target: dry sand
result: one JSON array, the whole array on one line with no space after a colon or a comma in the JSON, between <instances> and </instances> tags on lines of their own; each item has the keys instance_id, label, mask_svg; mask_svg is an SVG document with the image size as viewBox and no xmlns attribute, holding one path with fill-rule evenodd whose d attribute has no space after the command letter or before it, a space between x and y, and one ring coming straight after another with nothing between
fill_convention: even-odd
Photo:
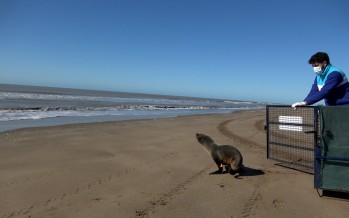
<instances>
[{"instance_id":1,"label":"dry sand","mask_svg":"<svg viewBox=\"0 0 349 218\"><path fill-rule=\"evenodd\" d=\"M263 128L265 120L265 111L261 110L218 115L202 115L163 119L71 125L52 127L23 129L0 134L0 218L15 217L170 217L317 217L349 217L349 202L345 199L338 198L320 197L317 190L313 188L313 175L278 166L272 160L266 159L266 137ZM209 135L219 144L232 144L240 150L244 158L245 172L238 179L229 174L217 175L208 175L217 168L214 163L194 137L197 132Z\"/></svg>"}]
</instances>

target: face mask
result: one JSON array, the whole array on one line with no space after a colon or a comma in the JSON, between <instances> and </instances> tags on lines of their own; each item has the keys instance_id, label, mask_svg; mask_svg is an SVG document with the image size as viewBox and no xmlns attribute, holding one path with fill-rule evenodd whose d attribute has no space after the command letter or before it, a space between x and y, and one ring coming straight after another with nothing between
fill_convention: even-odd
<instances>
[{"instance_id":1,"label":"face mask","mask_svg":"<svg viewBox=\"0 0 349 218\"><path fill-rule=\"evenodd\" d=\"M321 66L316 66L318 67L313 67L313 69L316 75L321 75L323 71L322 70Z\"/></svg>"}]
</instances>

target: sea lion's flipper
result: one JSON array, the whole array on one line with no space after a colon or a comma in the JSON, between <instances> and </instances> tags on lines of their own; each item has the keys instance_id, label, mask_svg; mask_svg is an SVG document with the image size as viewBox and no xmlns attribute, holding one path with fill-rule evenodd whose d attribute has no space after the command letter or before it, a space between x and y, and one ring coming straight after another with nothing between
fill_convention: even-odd
<instances>
[{"instance_id":1,"label":"sea lion's flipper","mask_svg":"<svg viewBox=\"0 0 349 218\"><path fill-rule=\"evenodd\" d=\"M211 175L218 174L222 174L223 172L223 167L218 167L220 168L216 171L209 173Z\"/></svg>"},{"instance_id":2,"label":"sea lion's flipper","mask_svg":"<svg viewBox=\"0 0 349 218\"><path fill-rule=\"evenodd\" d=\"M230 165L225 165L226 174L227 173L231 173L232 170Z\"/></svg>"},{"instance_id":3,"label":"sea lion's flipper","mask_svg":"<svg viewBox=\"0 0 349 218\"><path fill-rule=\"evenodd\" d=\"M221 173L223 172L223 168L221 159L220 158L217 154L213 153L211 153L211 156L214 161L216 164L218 168L219 169L215 172L219 173L217 172Z\"/></svg>"},{"instance_id":4,"label":"sea lion's flipper","mask_svg":"<svg viewBox=\"0 0 349 218\"><path fill-rule=\"evenodd\" d=\"M239 171L235 170L231 170L230 173L232 175L234 175Z\"/></svg>"},{"instance_id":5,"label":"sea lion's flipper","mask_svg":"<svg viewBox=\"0 0 349 218\"><path fill-rule=\"evenodd\" d=\"M238 169L234 170L231 170L230 174L232 175L236 175L233 177L238 178L242 175L240 174L243 173L245 171L243 167L243 165L241 165ZM237 172L237 176L236 174Z\"/></svg>"},{"instance_id":6,"label":"sea lion's flipper","mask_svg":"<svg viewBox=\"0 0 349 218\"><path fill-rule=\"evenodd\" d=\"M237 175L234 175L234 178L239 179L243 179L239 176L241 176L239 172Z\"/></svg>"}]
</instances>

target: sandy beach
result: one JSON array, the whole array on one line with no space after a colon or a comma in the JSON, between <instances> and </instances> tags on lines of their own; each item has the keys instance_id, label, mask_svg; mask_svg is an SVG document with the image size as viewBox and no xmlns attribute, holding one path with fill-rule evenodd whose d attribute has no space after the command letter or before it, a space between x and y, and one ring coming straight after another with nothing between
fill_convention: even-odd
<instances>
[{"instance_id":1,"label":"sandy beach","mask_svg":"<svg viewBox=\"0 0 349 218\"><path fill-rule=\"evenodd\" d=\"M349 215L349 201L341 198L321 197L313 186L313 175L278 166L277 162L266 158L265 110L245 111L228 114L186 116L174 118L67 125L51 127L32 128L0 133L0 218L15 217L155 217L283 217L289 218L294 217L343 218ZM195 133L203 133L210 136L219 144L231 144L240 150L244 158L245 171L237 178L229 174L208 175L217 168L211 158L195 138Z\"/></svg>"}]
</instances>

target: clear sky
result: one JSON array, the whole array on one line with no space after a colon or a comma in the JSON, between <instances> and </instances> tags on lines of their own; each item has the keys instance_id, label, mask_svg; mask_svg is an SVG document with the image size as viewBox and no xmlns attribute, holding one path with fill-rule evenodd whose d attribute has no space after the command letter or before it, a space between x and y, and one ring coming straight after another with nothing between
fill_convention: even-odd
<instances>
[{"instance_id":1,"label":"clear sky","mask_svg":"<svg viewBox=\"0 0 349 218\"><path fill-rule=\"evenodd\" d=\"M307 62L310 56L318 51L329 52L332 64L349 74L349 0L343 0L113 0L0 0L0 83L62 87L186 96L274 102L287 104L303 100L310 89L315 76L311 67Z\"/></svg>"}]
</instances>

